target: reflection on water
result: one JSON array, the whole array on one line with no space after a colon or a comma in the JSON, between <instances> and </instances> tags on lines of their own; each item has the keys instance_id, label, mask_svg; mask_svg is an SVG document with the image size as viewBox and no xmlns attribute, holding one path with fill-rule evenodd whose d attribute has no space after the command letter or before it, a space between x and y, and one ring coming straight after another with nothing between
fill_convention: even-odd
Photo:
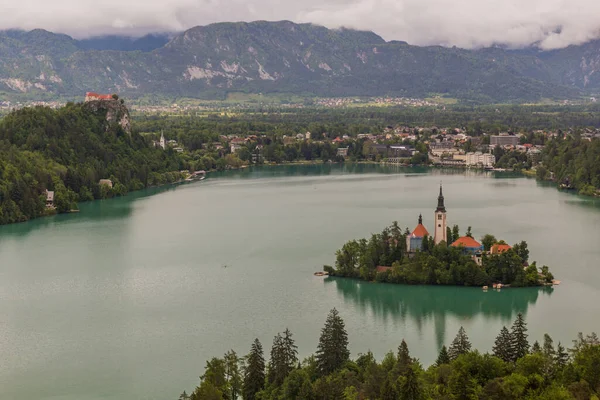
<instances>
[{"instance_id":1,"label":"reflection on water","mask_svg":"<svg viewBox=\"0 0 600 400\"><path fill-rule=\"evenodd\" d=\"M515 288L498 291L490 289L487 293L478 288L443 286L414 286L364 282L353 279L328 277L324 281L326 285L335 285L345 302L352 303L359 308L362 312L369 311L375 316L384 320L390 319L403 320L409 319L415 324L420 334L424 324L430 320L434 322L437 347L441 347L444 341L446 326L446 318L450 316L462 319L473 318L482 314L486 319L499 318L509 324L518 313L526 314L529 306L535 304L540 294L549 296L555 290L551 287L541 288Z\"/></svg>"}]
</instances>

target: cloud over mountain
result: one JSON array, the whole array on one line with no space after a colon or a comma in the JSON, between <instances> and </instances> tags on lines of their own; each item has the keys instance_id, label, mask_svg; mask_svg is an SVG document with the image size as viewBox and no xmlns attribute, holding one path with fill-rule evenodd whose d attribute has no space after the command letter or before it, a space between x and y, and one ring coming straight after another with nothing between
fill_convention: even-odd
<instances>
[{"instance_id":1,"label":"cloud over mountain","mask_svg":"<svg viewBox=\"0 0 600 400\"><path fill-rule=\"evenodd\" d=\"M343 26L376 32L388 40L401 40L420 45L438 44L470 48L501 44L517 47L535 44L544 49L553 49L581 43L600 37L600 2L596 0L326 0L305 0L301 2L283 2L279 0L137 0L104 0L100 2L88 0L21 0L1 2L0 7L0 29L16 28L27 29L41 28L78 37L86 37L103 34L117 34L140 35L150 32L181 31L194 26L224 21L277 20L287 19L298 22L312 22L332 28Z\"/></svg>"}]
</instances>

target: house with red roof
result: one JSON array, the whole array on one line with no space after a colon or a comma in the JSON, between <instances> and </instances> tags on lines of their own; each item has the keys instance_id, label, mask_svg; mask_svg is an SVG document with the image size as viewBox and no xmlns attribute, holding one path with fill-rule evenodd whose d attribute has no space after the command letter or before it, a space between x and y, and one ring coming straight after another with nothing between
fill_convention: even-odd
<instances>
[{"instance_id":1,"label":"house with red roof","mask_svg":"<svg viewBox=\"0 0 600 400\"><path fill-rule=\"evenodd\" d=\"M471 255L473 259L477 264L481 265L482 261L482 254L484 249L483 245L470 236L464 236L459 238L450 245L453 247L461 248L464 253Z\"/></svg>"},{"instance_id":2,"label":"house with red roof","mask_svg":"<svg viewBox=\"0 0 600 400\"><path fill-rule=\"evenodd\" d=\"M425 236L429 236L429 234L423 223L422 215L419 215L418 224L406 239L407 243L407 252L415 252L422 249L423 243L423 239Z\"/></svg>"},{"instance_id":3,"label":"house with red roof","mask_svg":"<svg viewBox=\"0 0 600 400\"><path fill-rule=\"evenodd\" d=\"M513 248L510 245L506 244L495 243L491 248L490 253L493 254L501 254Z\"/></svg>"}]
</instances>

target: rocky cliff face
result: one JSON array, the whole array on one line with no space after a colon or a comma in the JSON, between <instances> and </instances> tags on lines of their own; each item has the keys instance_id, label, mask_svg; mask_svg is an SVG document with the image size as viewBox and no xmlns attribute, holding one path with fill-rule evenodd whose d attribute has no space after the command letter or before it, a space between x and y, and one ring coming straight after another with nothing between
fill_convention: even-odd
<instances>
[{"instance_id":1,"label":"rocky cliff face","mask_svg":"<svg viewBox=\"0 0 600 400\"><path fill-rule=\"evenodd\" d=\"M166 45L151 52L85 50L69 37L39 30L22 33L0 33L0 92L32 98L55 96L78 97L87 91L116 92L131 97L150 94L178 97L219 98L232 91L261 92L284 92L325 96L387 95L421 97L434 93L467 99L486 101L531 101L542 97L567 98L600 91L600 41L550 52L530 51L510 51L497 48L470 50L435 46L427 47L412 46L402 42L386 42L374 33L349 30L331 30L318 26L288 22L262 22L249 23L223 23L193 28L175 37Z\"/></svg>"},{"instance_id":2,"label":"rocky cliff face","mask_svg":"<svg viewBox=\"0 0 600 400\"><path fill-rule=\"evenodd\" d=\"M129 110L120 100L95 100L83 103L85 107L95 113L104 112L106 113L106 119L107 123L106 127L107 131L111 125L118 124L127 134L131 134L131 126Z\"/></svg>"}]
</instances>

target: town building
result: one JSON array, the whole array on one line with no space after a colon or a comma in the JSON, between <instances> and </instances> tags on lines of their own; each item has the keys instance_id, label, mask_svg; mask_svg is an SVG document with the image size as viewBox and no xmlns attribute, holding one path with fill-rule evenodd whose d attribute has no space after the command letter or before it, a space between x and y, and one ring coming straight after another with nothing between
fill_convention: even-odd
<instances>
[{"instance_id":1,"label":"town building","mask_svg":"<svg viewBox=\"0 0 600 400\"><path fill-rule=\"evenodd\" d=\"M513 248L510 245L502 243L495 243L491 248L490 253L493 254L501 254Z\"/></svg>"},{"instance_id":2,"label":"town building","mask_svg":"<svg viewBox=\"0 0 600 400\"><path fill-rule=\"evenodd\" d=\"M464 236L459 238L451 244L452 247L456 247L461 249L466 254L471 255L473 260L479 265L483 264L482 263L482 256L484 248L482 244L481 244L473 238L469 236Z\"/></svg>"},{"instance_id":3,"label":"town building","mask_svg":"<svg viewBox=\"0 0 600 400\"><path fill-rule=\"evenodd\" d=\"M477 152L466 153L466 165L469 166L492 167L496 163L495 157L493 154Z\"/></svg>"},{"instance_id":4,"label":"town building","mask_svg":"<svg viewBox=\"0 0 600 400\"><path fill-rule=\"evenodd\" d=\"M46 190L46 208L50 209L54 209L54 191L50 191Z\"/></svg>"},{"instance_id":5,"label":"town building","mask_svg":"<svg viewBox=\"0 0 600 400\"><path fill-rule=\"evenodd\" d=\"M490 138L490 145L495 147L496 146L514 146L518 145L520 140L519 137L512 135L491 135Z\"/></svg>"},{"instance_id":6,"label":"town building","mask_svg":"<svg viewBox=\"0 0 600 400\"><path fill-rule=\"evenodd\" d=\"M166 143L164 135L162 131L161 132L161 136L159 142L159 147L163 149L164 151L166 148Z\"/></svg>"},{"instance_id":7,"label":"town building","mask_svg":"<svg viewBox=\"0 0 600 400\"><path fill-rule=\"evenodd\" d=\"M343 148L338 148L337 151L337 156L346 157L348 156L348 152L349 148L347 147Z\"/></svg>"}]
</instances>

